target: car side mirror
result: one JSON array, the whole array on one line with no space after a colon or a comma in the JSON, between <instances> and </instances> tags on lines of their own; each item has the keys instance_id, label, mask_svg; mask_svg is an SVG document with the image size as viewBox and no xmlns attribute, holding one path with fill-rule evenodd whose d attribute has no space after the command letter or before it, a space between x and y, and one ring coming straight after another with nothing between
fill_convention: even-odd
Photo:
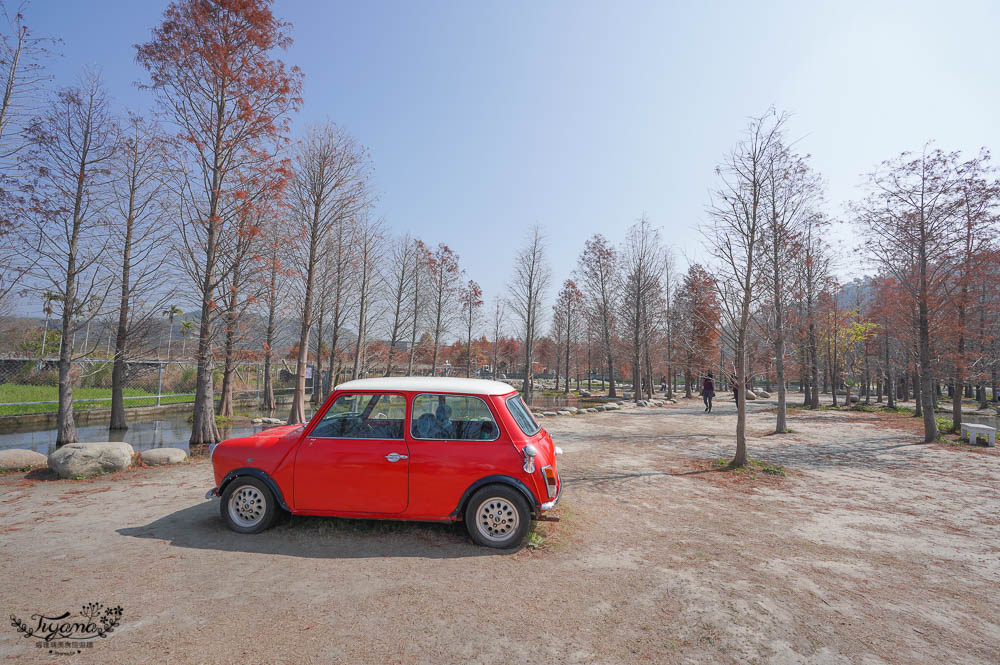
<instances>
[{"instance_id":1,"label":"car side mirror","mask_svg":"<svg viewBox=\"0 0 1000 665\"><path fill-rule=\"evenodd\" d=\"M524 461L523 470L527 473L531 474L535 471L534 460L538 453L537 449L531 444L526 444L522 450L522 453L524 457Z\"/></svg>"}]
</instances>

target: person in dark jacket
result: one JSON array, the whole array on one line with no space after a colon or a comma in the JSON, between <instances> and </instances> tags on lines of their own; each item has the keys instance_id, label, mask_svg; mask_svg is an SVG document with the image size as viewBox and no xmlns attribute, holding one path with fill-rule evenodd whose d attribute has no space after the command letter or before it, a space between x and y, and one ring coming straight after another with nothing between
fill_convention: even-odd
<instances>
[{"instance_id":1,"label":"person in dark jacket","mask_svg":"<svg viewBox=\"0 0 1000 665\"><path fill-rule=\"evenodd\" d=\"M705 404L705 412L712 412L712 399L715 395L713 376L713 372L709 370L706 377L704 378L702 392L703 400Z\"/></svg>"}]
</instances>

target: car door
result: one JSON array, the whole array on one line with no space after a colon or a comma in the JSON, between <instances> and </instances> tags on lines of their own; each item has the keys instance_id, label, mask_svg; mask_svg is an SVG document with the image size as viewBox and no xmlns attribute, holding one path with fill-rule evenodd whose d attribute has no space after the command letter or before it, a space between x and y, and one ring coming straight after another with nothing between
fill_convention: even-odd
<instances>
[{"instance_id":1,"label":"car door","mask_svg":"<svg viewBox=\"0 0 1000 665\"><path fill-rule=\"evenodd\" d=\"M406 411L406 398L400 394L382 393L345 393L338 396L300 445L296 455L294 473L294 504L297 511L352 513L397 514L406 511L408 500L409 451L404 438Z\"/></svg>"},{"instance_id":2,"label":"car door","mask_svg":"<svg viewBox=\"0 0 1000 665\"><path fill-rule=\"evenodd\" d=\"M412 515L427 518L442 518L453 512L466 488L481 478L498 473L497 458L505 453L516 463L517 457L498 426L497 420L483 397L474 395L423 393L414 396L411 401L408 447L411 452L410 479L410 500L407 511Z\"/></svg>"}]
</instances>

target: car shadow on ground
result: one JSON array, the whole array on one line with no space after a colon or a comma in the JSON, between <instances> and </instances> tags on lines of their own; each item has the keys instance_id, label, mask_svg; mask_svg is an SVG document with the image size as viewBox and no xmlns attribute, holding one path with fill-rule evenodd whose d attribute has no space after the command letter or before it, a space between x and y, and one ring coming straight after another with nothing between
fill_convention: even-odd
<instances>
[{"instance_id":1,"label":"car shadow on ground","mask_svg":"<svg viewBox=\"0 0 1000 665\"><path fill-rule=\"evenodd\" d=\"M380 558L386 557L449 558L508 555L519 549L499 550L477 546L469 540L463 525L385 520L356 520L322 517L304 517L284 515L274 527L261 533L252 535L236 534L225 526L219 513L219 502L215 500L194 505L163 516L145 525L118 529L117 533L123 536L164 541L175 547L209 550L328 559Z\"/></svg>"}]
</instances>

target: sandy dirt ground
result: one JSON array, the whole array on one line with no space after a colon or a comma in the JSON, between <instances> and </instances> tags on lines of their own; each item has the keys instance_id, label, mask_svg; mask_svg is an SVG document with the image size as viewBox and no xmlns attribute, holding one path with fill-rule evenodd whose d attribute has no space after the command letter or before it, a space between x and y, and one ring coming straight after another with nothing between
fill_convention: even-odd
<instances>
[{"instance_id":1,"label":"sandy dirt ground","mask_svg":"<svg viewBox=\"0 0 1000 665\"><path fill-rule=\"evenodd\" d=\"M536 526L538 546L503 553L473 546L460 526L294 518L259 536L239 536L222 526L216 501L202 500L212 476L205 460L171 468L143 469L93 481L33 481L18 473L0 477L0 592L5 612L25 619L35 612L66 612L91 601L124 608L119 629L79 655L49 654L9 626L0 630L2 662L180 663L1000 663L1000 457L995 450L922 443L903 416L887 424L863 413L791 413L792 434L770 435L773 403L752 403L750 455L786 467L788 476L738 475L715 468L711 460L732 455L735 407L723 400L709 416L695 399L674 406L543 420L565 453L560 460L565 486L559 523Z\"/></svg>"}]
</instances>

